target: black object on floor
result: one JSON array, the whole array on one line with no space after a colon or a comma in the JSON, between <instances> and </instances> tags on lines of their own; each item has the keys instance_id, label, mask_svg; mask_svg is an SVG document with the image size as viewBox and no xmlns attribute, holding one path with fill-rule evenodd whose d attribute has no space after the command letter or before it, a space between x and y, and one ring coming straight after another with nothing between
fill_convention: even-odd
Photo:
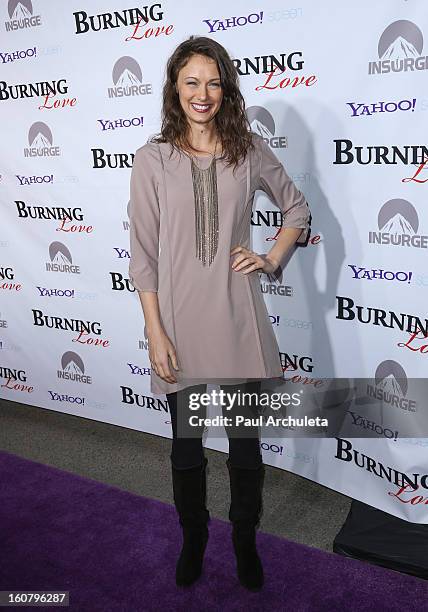
<instances>
[{"instance_id":1,"label":"black object on floor","mask_svg":"<svg viewBox=\"0 0 428 612\"><path fill-rule=\"evenodd\" d=\"M428 525L408 522L353 499L347 519L334 540L333 549L335 553L361 560L428 580Z\"/></svg>"}]
</instances>

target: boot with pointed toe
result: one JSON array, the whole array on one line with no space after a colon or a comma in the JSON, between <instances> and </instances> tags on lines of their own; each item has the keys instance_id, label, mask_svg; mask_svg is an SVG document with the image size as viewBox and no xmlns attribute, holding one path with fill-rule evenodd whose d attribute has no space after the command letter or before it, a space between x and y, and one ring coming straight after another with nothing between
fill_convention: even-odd
<instances>
[{"instance_id":1,"label":"boot with pointed toe","mask_svg":"<svg viewBox=\"0 0 428 612\"><path fill-rule=\"evenodd\" d=\"M206 471L207 459L205 458L202 465L194 468L186 469L177 469L172 463L172 473L174 500L183 534L183 543L176 567L176 585L181 586L190 586L199 578L202 572L203 560L208 538L208 531L209 513L206 507Z\"/></svg>"},{"instance_id":2,"label":"boot with pointed toe","mask_svg":"<svg viewBox=\"0 0 428 612\"><path fill-rule=\"evenodd\" d=\"M258 469L247 469L235 467L227 460L230 479L231 501L229 518L232 523L232 539L237 565L238 578L242 586L252 591L257 591L261 589L264 583L264 575L262 563L257 551L256 542L256 530L259 524L262 507L262 492L265 469L262 463Z\"/></svg>"}]
</instances>

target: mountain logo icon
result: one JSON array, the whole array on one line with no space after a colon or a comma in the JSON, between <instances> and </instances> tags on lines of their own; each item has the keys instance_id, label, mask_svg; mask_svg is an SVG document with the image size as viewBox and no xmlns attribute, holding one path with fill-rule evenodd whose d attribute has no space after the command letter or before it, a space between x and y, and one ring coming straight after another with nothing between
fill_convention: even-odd
<instances>
[{"instance_id":1,"label":"mountain logo icon","mask_svg":"<svg viewBox=\"0 0 428 612\"><path fill-rule=\"evenodd\" d=\"M415 47L410 43L403 38L404 37L399 36L388 48L385 52L381 58L382 59L392 60L410 57L420 57Z\"/></svg>"},{"instance_id":2,"label":"mountain logo icon","mask_svg":"<svg viewBox=\"0 0 428 612\"><path fill-rule=\"evenodd\" d=\"M48 126L43 122L36 122L32 124L29 130L28 137L29 146L39 148L48 147L52 146L53 140L52 132Z\"/></svg>"},{"instance_id":3,"label":"mountain logo icon","mask_svg":"<svg viewBox=\"0 0 428 612\"><path fill-rule=\"evenodd\" d=\"M271 114L264 107L258 106L251 106L246 111L248 120L251 128L251 131L265 138L271 139L275 134L275 123Z\"/></svg>"},{"instance_id":4,"label":"mountain logo icon","mask_svg":"<svg viewBox=\"0 0 428 612\"><path fill-rule=\"evenodd\" d=\"M85 371L84 363L81 357L76 353L72 351L67 351L62 355L61 362L61 366L63 371L74 374L78 374L83 375Z\"/></svg>"},{"instance_id":5,"label":"mountain logo icon","mask_svg":"<svg viewBox=\"0 0 428 612\"><path fill-rule=\"evenodd\" d=\"M385 360L378 365L375 372L375 386L394 395L404 397L406 396L408 389L408 381L406 373L403 367L397 362L393 360Z\"/></svg>"},{"instance_id":6,"label":"mountain logo icon","mask_svg":"<svg viewBox=\"0 0 428 612\"><path fill-rule=\"evenodd\" d=\"M8 13L11 20L19 20L33 15L33 9L31 0L9 0L8 5Z\"/></svg>"},{"instance_id":7,"label":"mountain logo icon","mask_svg":"<svg viewBox=\"0 0 428 612\"><path fill-rule=\"evenodd\" d=\"M49 255L51 262L58 264L67 264L72 265L72 257L70 252L68 248L61 242L55 241L50 244L49 249Z\"/></svg>"},{"instance_id":8,"label":"mountain logo icon","mask_svg":"<svg viewBox=\"0 0 428 612\"><path fill-rule=\"evenodd\" d=\"M418 215L413 205L405 199L391 199L382 206L378 214L378 226L380 231L390 234L402 234L413 235L417 233L419 225Z\"/></svg>"},{"instance_id":9,"label":"mountain logo icon","mask_svg":"<svg viewBox=\"0 0 428 612\"><path fill-rule=\"evenodd\" d=\"M112 78L115 86L120 87L139 84L142 84L142 74L141 67L135 59L129 56L123 56L117 60L113 68L112 74Z\"/></svg>"},{"instance_id":10,"label":"mountain logo icon","mask_svg":"<svg viewBox=\"0 0 428 612\"><path fill-rule=\"evenodd\" d=\"M423 46L423 36L421 31L417 25L408 20L399 20L390 24L384 31L379 39L378 48L378 55L381 60L392 60L403 59L411 57L416 58L422 56Z\"/></svg>"}]
</instances>

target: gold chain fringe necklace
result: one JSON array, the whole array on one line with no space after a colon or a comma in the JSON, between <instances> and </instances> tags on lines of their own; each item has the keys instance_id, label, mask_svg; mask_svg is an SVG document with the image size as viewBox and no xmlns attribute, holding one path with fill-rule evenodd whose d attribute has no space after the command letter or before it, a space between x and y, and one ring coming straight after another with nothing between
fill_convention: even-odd
<instances>
[{"instance_id":1,"label":"gold chain fringe necklace","mask_svg":"<svg viewBox=\"0 0 428 612\"><path fill-rule=\"evenodd\" d=\"M216 139L214 154L210 163L206 169L201 168L196 164L195 157L191 154L191 166L195 208L196 257L202 261L203 265L211 265L217 252L219 227L216 161L217 141Z\"/></svg>"}]
</instances>

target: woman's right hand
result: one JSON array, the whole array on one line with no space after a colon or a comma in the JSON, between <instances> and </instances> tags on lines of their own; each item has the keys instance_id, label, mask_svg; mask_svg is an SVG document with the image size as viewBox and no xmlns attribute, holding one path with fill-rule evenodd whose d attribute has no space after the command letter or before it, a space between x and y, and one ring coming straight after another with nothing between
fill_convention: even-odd
<instances>
[{"instance_id":1,"label":"woman's right hand","mask_svg":"<svg viewBox=\"0 0 428 612\"><path fill-rule=\"evenodd\" d=\"M167 335L162 329L158 329L147 334L149 345L149 357L152 367L158 376L159 376L168 383L176 383L177 381L173 373L171 372L169 360L170 359L173 367L178 370L178 366L175 348Z\"/></svg>"}]
</instances>

